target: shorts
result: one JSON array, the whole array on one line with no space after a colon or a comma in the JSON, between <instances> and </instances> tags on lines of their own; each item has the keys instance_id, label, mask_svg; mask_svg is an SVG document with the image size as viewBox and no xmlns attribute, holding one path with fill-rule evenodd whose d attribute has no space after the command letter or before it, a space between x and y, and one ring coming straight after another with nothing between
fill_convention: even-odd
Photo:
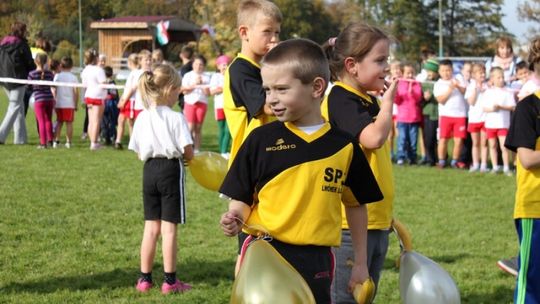
<instances>
[{"instance_id":1,"label":"shorts","mask_svg":"<svg viewBox=\"0 0 540 304\"><path fill-rule=\"evenodd\" d=\"M162 220L178 224L184 224L186 211L185 208L185 193L184 191L185 177L184 167L179 159L151 158L144 163L143 174L143 193L144 215L144 220Z\"/></svg>"},{"instance_id":2,"label":"shorts","mask_svg":"<svg viewBox=\"0 0 540 304\"><path fill-rule=\"evenodd\" d=\"M278 252L304 279L310 288L317 303L332 303L331 299L330 290L332 283L334 271L334 256L330 247L325 246L305 245L294 245L281 242L275 239L268 241ZM256 238L250 235L246 240L243 247L248 248L248 244ZM241 258L243 257L244 251Z\"/></svg>"},{"instance_id":3,"label":"shorts","mask_svg":"<svg viewBox=\"0 0 540 304\"><path fill-rule=\"evenodd\" d=\"M187 122L193 124L202 124L204 120L206 114L207 108L207 104L202 102L196 102L195 104L191 104L185 103L183 112Z\"/></svg>"},{"instance_id":4,"label":"shorts","mask_svg":"<svg viewBox=\"0 0 540 304\"><path fill-rule=\"evenodd\" d=\"M476 123L469 123L467 127L467 131L470 133L474 133L485 132L484 122L480 122Z\"/></svg>"},{"instance_id":5,"label":"shorts","mask_svg":"<svg viewBox=\"0 0 540 304\"><path fill-rule=\"evenodd\" d=\"M502 136L507 136L508 132L508 129L502 128L496 128L494 129L490 128L486 128L486 130L487 138L490 139L496 138Z\"/></svg>"},{"instance_id":6,"label":"shorts","mask_svg":"<svg viewBox=\"0 0 540 304\"><path fill-rule=\"evenodd\" d=\"M133 99L129 99L120 110L120 114L127 118L134 120L138 117L137 116L143 111L134 108L135 102L135 100Z\"/></svg>"},{"instance_id":7,"label":"shorts","mask_svg":"<svg viewBox=\"0 0 540 304\"><path fill-rule=\"evenodd\" d=\"M345 229L342 232L342 242L340 247L333 248L335 257L335 265L336 269L334 281L332 285L332 297L333 303L348 303L352 304L356 303L351 293L348 292L348 284L354 260L354 251L352 245L352 238L349 230ZM390 230L368 230L367 253L367 259L368 271L377 287L380 278L380 274L383 268L384 263L388 248Z\"/></svg>"},{"instance_id":8,"label":"shorts","mask_svg":"<svg viewBox=\"0 0 540 304\"><path fill-rule=\"evenodd\" d=\"M467 135L466 126L466 117L454 117L440 116L439 119L440 138L447 139L454 137L455 138L460 138L464 139Z\"/></svg>"},{"instance_id":9,"label":"shorts","mask_svg":"<svg viewBox=\"0 0 540 304\"><path fill-rule=\"evenodd\" d=\"M515 220L515 224L519 239L520 247L518 259L519 270L514 295L514 303L520 304L531 303L540 303L540 219L530 218L520 218Z\"/></svg>"},{"instance_id":10,"label":"shorts","mask_svg":"<svg viewBox=\"0 0 540 304\"><path fill-rule=\"evenodd\" d=\"M225 116L224 109L222 108L218 108L216 109L215 110L215 119L218 120L216 121L225 120Z\"/></svg>"},{"instance_id":11,"label":"shorts","mask_svg":"<svg viewBox=\"0 0 540 304\"><path fill-rule=\"evenodd\" d=\"M84 100L87 105L91 105L100 106L104 104L104 100L103 99L91 98L85 97Z\"/></svg>"},{"instance_id":12,"label":"shorts","mask_svg":"<svg viewBox=\"0 0 540 304\"><path fill-rule=\"evenodd\" d=\"M73 108L57 108L55 110L58 122L73 122L74 120L74 112L75 112Z\"/></svg>"}]
</instances>

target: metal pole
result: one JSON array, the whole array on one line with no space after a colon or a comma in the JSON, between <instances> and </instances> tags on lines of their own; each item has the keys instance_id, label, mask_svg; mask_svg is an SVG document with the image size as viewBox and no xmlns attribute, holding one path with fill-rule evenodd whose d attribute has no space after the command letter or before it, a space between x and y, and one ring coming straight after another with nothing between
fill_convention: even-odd
<instances>
[{"instance_id":1,"label":"metal pole","mask_svg":"<svg viewBox=\"0 0 540 304\"><path fill-rule=\"evenodd\" d=\"M82 21L81 4L81 0L78 0L78 4L79 20L79 67L83 68L83 58L82 43L83 45L82 36Z\"/></svg>"},{"instance_id":2,"label":"metal pole","mask_svg":"<svg viewBox=\"0 0 540 304\"><path fill-rule=\"evenodd\" d=\"M442 29L443 31L442 20L442 0L437 1L439 2L439 8L438 28L439 32L439 57L443 57L443 36Z\"/></svg>"}]
</instances>

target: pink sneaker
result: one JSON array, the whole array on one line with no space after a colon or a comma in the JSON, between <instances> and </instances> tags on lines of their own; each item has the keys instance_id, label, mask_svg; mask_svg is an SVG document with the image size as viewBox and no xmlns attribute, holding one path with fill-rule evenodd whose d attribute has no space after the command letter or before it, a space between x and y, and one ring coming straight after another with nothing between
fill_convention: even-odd
<instances>
[{"instance_id":1,"label":"pink sneaker","mask_svg":"<svg viewBox=\"0 0 540 304\"><path fill-rule=\"evenodd\" d=\"M193 287L192 286L177 279L175 283L171 285L165 282L162 285L162 292L163 294L174 293L179 293L184 292L189 290Z\"/></svg>"},{"instance_id":2,"label":"pink sneaker","mask_svg":"<svg viewBox=\"0 0 540 304\"><path fill-rule=\"evenodd\" d=\"M152 283L146 281L142 281L141 277L137 282L136 289L140 292L145 292L149 291L152 287Z\"/></svg>"}]
</instances>

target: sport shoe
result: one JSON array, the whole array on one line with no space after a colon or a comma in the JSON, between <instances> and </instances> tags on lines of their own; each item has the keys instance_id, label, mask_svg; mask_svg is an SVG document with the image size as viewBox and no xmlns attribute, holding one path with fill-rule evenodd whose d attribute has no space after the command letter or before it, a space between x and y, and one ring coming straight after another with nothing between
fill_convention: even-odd
<instances>
[{"instance_id":1,"label":"sport shoe","mask_svg":"<svg viewBox=\"0 0 540 304\"><path fill-rule=\"evenodd\" d=\"M153 285L151 282L143 281L142 278L139 278L137 282L136 289L140 292L145 292L149 291L152 287Z\"/></svg>"},{"instance_id":2,"label":"sport shoe","mask_svg":"<svg viewBox=\"0 0 540 304\"><path fill-rule=\"evenodd\" d=\"M513 258L506 259L502 259L497 262L497 266L502 270L514 276L517 276L518 272L518 264L517 257L511 257Z\"/></svg>"},{"instance_id":3,"label":"sport shoe","mask_svg":"<svg viewBox=\"0 0 540 304\"><path fill-rule=\"evenodd\" d=\"M163 294L184 292L189 290L193 287L192 286L177 279L175 283L171 285L165 282L162 284L162 288L161 289Z\"/></svg>"},{"instance_id":4,"label":"sport shoe","mask_svg":"<svg viewBox=\"0 0 540 304\"><path fill-rule=\"evenodd\" d=\"M60 143L59 141L53 141L52 146L52 147L56 149Z\"/></svg>"},{"instance_id":5,"label":"sport shoe","mask_svg":"<svg viewBox=\"0 0 540 304\"><path fill-rule=\"evenodd\" d=\"M123 148L122 144L118 142L117 141L114 145L114 148L117 150L122 150Z\"/></svg>"},{"instance_id":6,"label":"sport shoe","mask_svg":"<svg viewBox=\"0 0 540 304\"><path fill-rule=\"evenodd\" d=\"M94 151L98 150L102 148L101 144L97 143L92 143L90 147L90 150Z\"/></svg>"},{"instance_id":7,"label":"sport shoe","mask_svg":"<svg viewBox=\"0 0 540 304\"><path fill-rule=\"evenodd\" d=\"M71 143L70 142L66 142L65 145L66 148L69 149L71 148Z\"/></svg>"}]
</instances>

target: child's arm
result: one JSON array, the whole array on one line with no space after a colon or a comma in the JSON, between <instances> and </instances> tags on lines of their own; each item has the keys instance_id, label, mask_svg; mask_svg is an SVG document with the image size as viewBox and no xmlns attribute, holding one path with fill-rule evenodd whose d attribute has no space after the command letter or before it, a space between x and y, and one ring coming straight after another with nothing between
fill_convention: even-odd
<instances>
[{"instance_id":1,"label":"child's arm","mask_svg":"<svg viewBox=\"0 0 540 304\"><path fill-rule=\"evenodd\" d=\"M357 284L363 284L369 277L369 273L367 267L367 209L365 205L361 205L354 207L346 207L345 210L350 232L351 232L352 245L354 252L354 262L349 283L349 292L352 292Z\"/></svg>"},{"instance_id":2,"label":"child's arm","mask_svg":"<svg viewBox=\"0 0 540 304\"><path fill-rule=\"evenodd\" d=\"M524 169L529 170L535 169L540 167L540 151L538 151L523 147L518 147L517 150L517 155L521 164L522 165Z\"/></svg>"},{"instance_id":3,"label":"child's arm","mask_svg":"<svg viewBox=\"0 0 540 304\"><path fill-rule=\"evenodd\" d=\"M396 90L397 81L395 79L390 85L386 92L384 93L380 107L380 110L375 121L364 128L359 135L359 142L365 149L378 149L384 144L388 137L390 131L393 126L392 115L392 108Z\"/></svg>"},{"instance_id":4,"label":"child's arm","mask_svg":"<svg viewBox=\"0 0 540 304\"><path fill-rule=\"evenodd\" d=\"M449 86L447 91L441 95L435 96L436 99L438 103L443 105L447 102L453 91L456 88L454 82L452 82Z\"/></svg>"},{"instance_id":5,"label":"child's arm","mask_svg":"<svg viewBox=\"0 0 540 304\"><path fill-rule=\"evenodd\" d=\"M241 230L243 226L243 223L245 223L251 212L250 206L242 202L234 199L230 201L228 211L224 213L221 217L220 222L221 227L223 231L226 236L234 236L238 234Z\"/></svg>"},{"instance_id":6,"label":"child's arm","mask_svg":"<svg viewBox=\"0 0 540 304\"><path fill-rule=\"evenodd\" d=\"M188 145L184 147L184 152L182 156L184 161L186 162L191 160L192 158L193 160L194 152L193 145Z\"/></svg>"},{"instance_id":7,"label":"child's arm","mask_svg":"<svg viewBox=\"0 0 540 304\"><path fill-rule=\"evenodd\" d=\"M223 92L223 87L219 86L217 87L212 87L210 90L210 94L213 95L219 94Z\"/></svg>"}]
</instances>

